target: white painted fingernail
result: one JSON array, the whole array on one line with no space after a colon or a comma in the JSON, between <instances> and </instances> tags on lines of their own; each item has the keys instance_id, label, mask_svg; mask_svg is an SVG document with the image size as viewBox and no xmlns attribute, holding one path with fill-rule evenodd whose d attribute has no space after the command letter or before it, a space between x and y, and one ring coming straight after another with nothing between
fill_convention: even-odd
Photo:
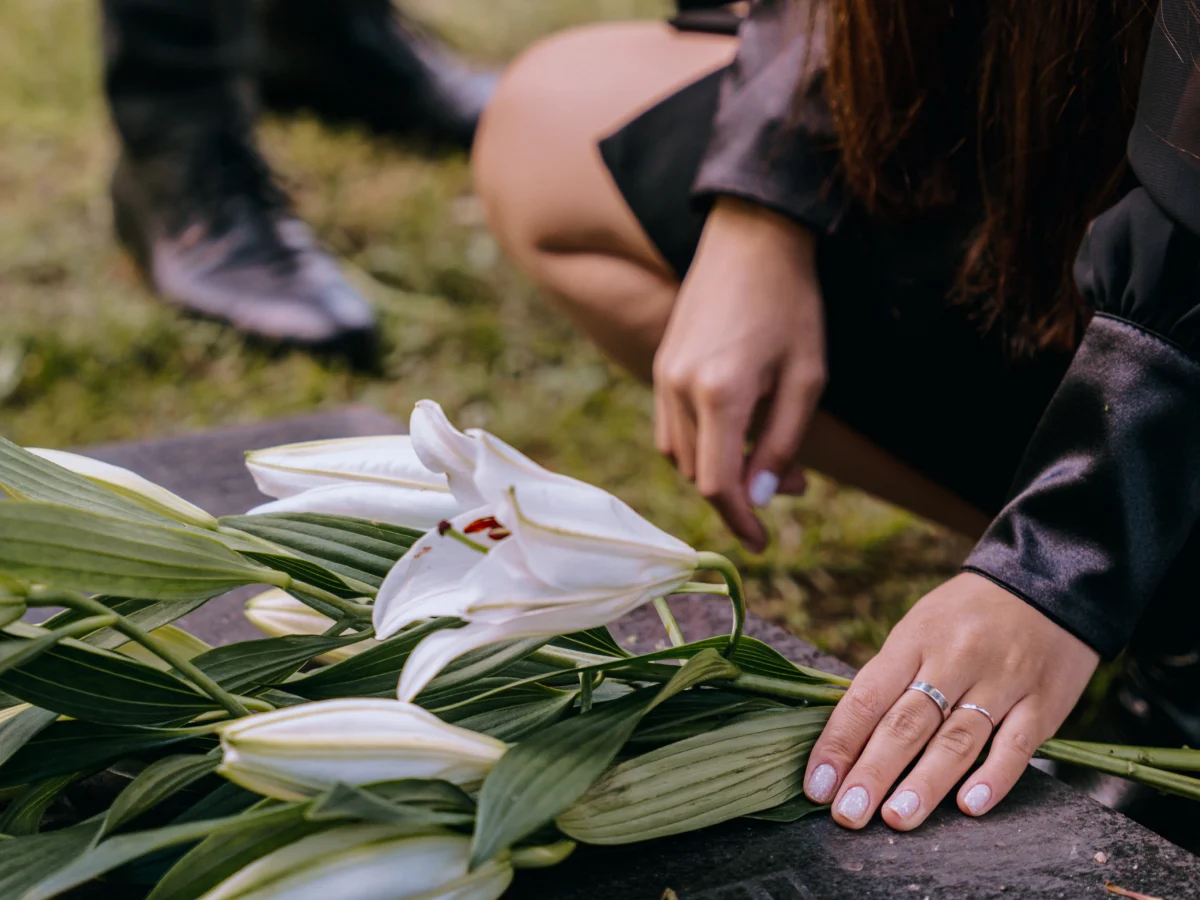
<instances>
[{"instance_id":1,"label":"white painted fingernail","mask_svg":"<svg viewBox=\"0 0 1200 900\"><path fill-rule=\"evenodd\" d=\"M808 787L808 796L817 803L829 803L835 791L837 783L837 775L833 767L827 764L821 764L810 777Z\"/></svg>"},{"instance_id":2,"label":"white painted fingernail","mask_svg":"<svg viewBox=\"0 0 1200 900\"><path fill-rule=\"evenodd\" d=\"M905 790L893 796L888 805L891 810L902 819L908 819L916 813L920 805L920 798L913 790Z\"/></svg>"},{"instance_id":3,"label":"white painted fingernail","mask_svg":"<svg viewBox=\"0 0 1200 900\"><path fill-rule=\"evenodd\" d=\"M763 470L756 473L751 480L749 488L749 498L753 506L757 508L766 507L774 497L779 487L779 477L771 471Z\"/></svg>"},{"instance_id":4,"label":"white painted fingernail","mask_svg":"<svg viewBox=\"0 0 1200 900\"><path fill-rule=\"evenodd\" d=\"M844 795L838 807L838 811L842 816L851 821L858 821L865 813L869 804L869 796L866 790L859 786L854 786Z\"/></svg>"},{"instance_id":5,"label":"white painted fingernail","mask_svg":"<svg viewBox=\"0 0 1200 900\"><path fill-rule=\"evenodd\" d=\"M969 811L975 815L980 814L987 806L991 798L991 791L988 785L981 783L971 788L964 797L964 802Z\"/></svg>"}]
</instances>

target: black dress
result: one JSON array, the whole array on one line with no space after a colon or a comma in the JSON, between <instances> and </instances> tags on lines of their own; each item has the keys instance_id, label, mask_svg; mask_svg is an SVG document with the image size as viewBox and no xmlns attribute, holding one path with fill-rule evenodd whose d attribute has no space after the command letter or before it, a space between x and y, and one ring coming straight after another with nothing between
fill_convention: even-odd
<instances>
[{"instance_id":1,"label":"black dress","mask_svg":"<svg viewBox=\"0 0 1200 900\"><path fill-rule=\"evenodd\" d=\"M1077 350L1014 361L997 334L982 334L967 308L945 302L978 210L967 203L957 216L890 228L866 222L837 188L833 131L816 78L796 120L793 96L809 54L778 19L783 4L762 0L741 26L739 54L731 67L699 80L646 111L601 144L602 154L626 200L661 253L682 277L691 262L712 196L732 194L777 210L821 234L818 265L826 312L830 379L822 407L920 471L996 517L964 566L1017 594L1105 655L1112 658L1131 641L1159 652L1193 651L1200 645L1200 18L1186 0L1162 0L1151 42L1129 154L1137 184L1118 204L1094 222L1075 263L1076 282L1095 313Z\"/></svg>"}]
</instances>

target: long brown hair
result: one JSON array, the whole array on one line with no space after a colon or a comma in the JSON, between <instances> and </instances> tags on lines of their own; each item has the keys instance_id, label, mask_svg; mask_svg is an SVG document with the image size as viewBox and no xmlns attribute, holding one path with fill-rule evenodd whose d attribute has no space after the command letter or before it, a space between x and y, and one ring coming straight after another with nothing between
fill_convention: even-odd
<instances>
[{"instance_id":1,"label":"long brown hair","mask_svg":"<svg viewBox=\"0 0 1200 900\"><path fill-rule=\"evenodd\" d=\"M956 300L973 303L984 328L1000 328L1015 355L1075 344L1088 312L1071 279L1071 264L1089 221L1117 198L1126 174L1124 147L1133 119L1142 64L1155 10L1146 0L826 0L828 67L825 88L840 145L843 176L867 211L884 217L921 215L954 206L966 196L982 205L981 220L969 240L955 291Z\"/></svg>"}]
</instances>

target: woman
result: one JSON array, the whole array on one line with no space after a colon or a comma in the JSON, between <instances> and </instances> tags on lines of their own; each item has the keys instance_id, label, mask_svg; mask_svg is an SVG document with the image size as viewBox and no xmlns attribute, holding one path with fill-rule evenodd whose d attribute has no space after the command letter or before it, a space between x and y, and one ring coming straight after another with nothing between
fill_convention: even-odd
<instances>
[{"instance_id":1,"label":"woman","mask_svg":"<svg viewBox=\"0 0 1200 900\"><path fill-rule=\"evenodd\" d=\"M861 828L878 809L893 829L915 828L970 769L995 732L986 760L960 784L956 802L970 816L994 809L1020 776L1035 748L1061 725L1099 662L1132 643L1178 728L1198 728L1200 608L1190 574L1200 542L1200 24L1187 0L1165 0L1157 14L1140 0L946 2L829 0L820 5L759 2L734 38L642 24L595 27L554 38L531 50L508 74L483 125L475 156L479 190L504 245L604 350L655 386L657 442L752 549L767 539L755 512L778 490L803 490L800 461L981 538L960 574L919 601L857 678L810 757L805 791L846 827Z\"/></svg>"}]
</instances>

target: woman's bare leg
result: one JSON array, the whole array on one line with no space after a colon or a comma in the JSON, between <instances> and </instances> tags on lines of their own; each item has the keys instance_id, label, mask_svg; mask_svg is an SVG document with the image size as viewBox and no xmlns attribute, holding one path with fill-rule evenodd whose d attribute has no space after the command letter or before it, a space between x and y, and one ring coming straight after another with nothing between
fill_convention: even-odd
<instances>
[{"instance_id":1,"label":"woman's bare leg","mask_svg":"<svg viewBox=\"0 0 1200 900\"><path fill-rule=\"evenodd\" d=\"M473 157L476 185L495 233L507 251L603 351L648 382L653 360L680 285L625 203L600 156L598 142L658 100L729 62L736 51L735 38L680 33L660 23L629 23L581 28L543 41L526 52L508 71L481 123ZM800 454L805 464L966 534L981 533L987 518L954 494L910 468L827 413L817 413Z\"/></svg>"},{"instance_id":2,"label":"woman's bare leg","mask_svg":"<svg viewBox=\"0 0 1200 900\"><path fill-rule=\"evenodd\" d=\"M507 251L605 352L646 380L679 285L675 275L655 249L622 198L601 157L597 143L645 108L703 75L727 64L736 50L736 41L729 37L680 33L660 22L596 25L571 31L536 44L510 67L481 122L473 158L476 183L492 227Z\"/></svg>"}]
</instances>

